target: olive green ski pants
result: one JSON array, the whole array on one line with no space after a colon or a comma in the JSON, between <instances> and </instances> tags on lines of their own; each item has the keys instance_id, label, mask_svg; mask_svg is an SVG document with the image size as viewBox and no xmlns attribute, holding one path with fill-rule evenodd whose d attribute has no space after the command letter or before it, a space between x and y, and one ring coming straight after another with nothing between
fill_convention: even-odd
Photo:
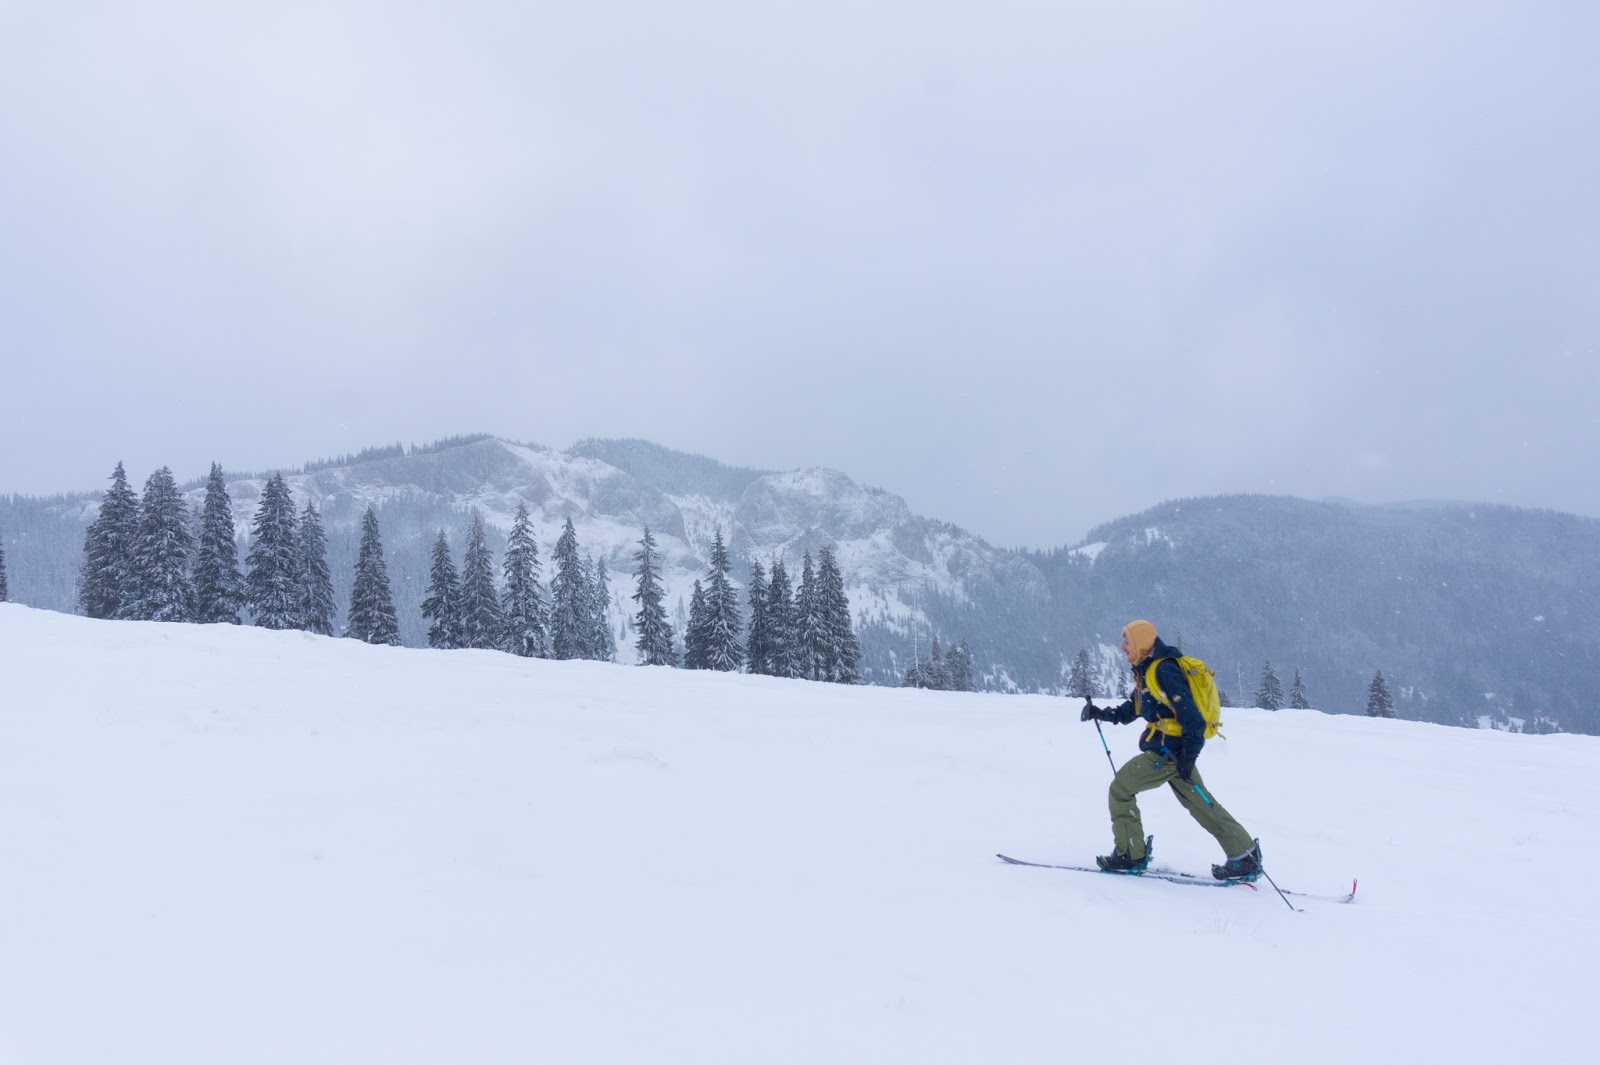
<instances>
[{"instance_id":1,"label":"olive green ski pants","mask_svg":"<svg viewBox=\"0 0 1600 1065\"><path fill-rule=\"evenodd\" d=\"M1253 838L1211 795L1197 768L1191 772L1191 783L1178 779L1176 762L1151 752L1141 752L1125 764L1115 775L1109 790L1109 807L1117 852L1140 861L1145 855L1145 836L1137 802L1137 794L1167 784L1190 815L1218 841L1226 857L1239 856L1253 847Z\"/></svg>"}]
</instances>

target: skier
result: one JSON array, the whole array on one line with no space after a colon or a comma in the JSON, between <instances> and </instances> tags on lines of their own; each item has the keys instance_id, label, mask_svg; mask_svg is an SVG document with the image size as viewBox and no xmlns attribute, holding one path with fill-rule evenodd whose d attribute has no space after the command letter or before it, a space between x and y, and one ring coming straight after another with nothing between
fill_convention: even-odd
<instances>
[{"instance_id":1,"label":"skier","mask_svg":"<svg viewBox=\"0 0 1600 1065\"><path fill-rule=\"evenodd\" d=\"M1140 742L1140 752L1115 773L1108 794L1115 845L1113 853L1095 859L1105 872L1138 874L1144 871L1150 860L1151 839L1145 838L1136 795L1167 783L1182 805L1220 844L1228 861L1211 869L1218 880L1254 880L1261 872L1261 847L1211 795L1196 767L1208 726L1179 660L1183 652L1159 639L1154 624L1138 619L1124 627L1121 649L1133 670L1134 696L1115 708L1099 708L1088 702L1079 719L1125 724L1139 717L1148 723Z\"/></svg>"}]
</instances>

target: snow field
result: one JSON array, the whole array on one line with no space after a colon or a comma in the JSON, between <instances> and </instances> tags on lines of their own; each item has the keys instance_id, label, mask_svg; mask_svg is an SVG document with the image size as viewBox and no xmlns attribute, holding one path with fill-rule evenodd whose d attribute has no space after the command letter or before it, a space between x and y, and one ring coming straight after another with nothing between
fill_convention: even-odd
<instances>
[{"instance_id":1,"label":"snow field","mask_svg":"<svg viewBox=\"0 0 1600 1065\"><path fill-rule=\"evenodd\" d=\"M1354 906L1309 902L1295 915L1268 888L1215 890L1002 865L993 854L1081 862L1108 848L1105 753L1064 699L844 687L581 662L526 661L488 652L410 650L253 629L97 622L0 603L0 1062L35 1063L1016 1062L1590 1061L1585 1018L1600 938L1585 892L1597 873L1600 739L1528 736L1296 712L1232 711L1199 763L1216 795L1262 841L1269 869L1282 886L1331 893L1362 877ZM1220 855L1169 794L1142 801L1159 863L1202 873ZM1136 726L1105 729L1119 764L1135 750Z\"/></svg>"}]
</instances>

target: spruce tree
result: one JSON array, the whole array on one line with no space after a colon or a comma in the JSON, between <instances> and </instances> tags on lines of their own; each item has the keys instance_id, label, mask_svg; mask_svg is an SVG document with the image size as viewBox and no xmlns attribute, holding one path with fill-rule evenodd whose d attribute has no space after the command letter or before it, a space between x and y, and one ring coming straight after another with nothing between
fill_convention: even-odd
<instances>
[{"instance_id":1,"label":"spruce tree","mask_svg":"<svg viewBox=\"0 0 1600 1065\"><path fill-rule=\"evenodd\" d=\"M609 617L610 593L608 572L603 558L596 560L586 556L584 568L587 584L587 612L586 658L602 661L612 661L615 655L615 640L610 627Z\"/></svg>"},{"instance_id":2,"label":"spruce tree","mask_svg":"<svg viewBox=\"0 0 1600 1065\"><path fill-rule=\"evenodd\" d=\"M626 630L626 618L619 629L613 629L611 622L611 610L613 597L610 585L609 571L604 556L596 559L596 575L595 586L598 609L597 619L602 637L598 642L599 659L603 661L613 661L616 656L618 632Z\"/></svg>"},{"instance_id":3,"label":"spruce tree","mask_svg":"<svg viewBox=\"0 0 1600 1065\"><path fill-rule=\"evenodd\" d=\"M770 636L768 646L770 675L781 677L794 678L801 676L802 663L795 614L795 604L786 568L781 558L775 558L772 563L768 586L766 622Z\"/></svg>"},{"instance_id":4,"label":"spruce tree","mask_svg":"<svg viewBox=\"0 0 1600 1065\"><path fill-rule=\"evenodd\" d=\"M859 665L861 654L860 644L853 630L848 599L841 571L831 548L824 546L820 551L818 580L822 623L822 679L837 683L855 684L860 682Z\"/></svg>"},{"instance_id":5,"label":"spruce tree","mask_svg":"<svg viewBox=\"0 0 1600 1065\"><path fill-rule=\"evenodd\" d=\"M98 515L87 531L84 544L84 557L78 594L79 605L85 615L92 618L108 619L121 616L125 590L130 580L133 544L137 536L139 519L139 500L129 485L122 462L117 462L112 477L112 485L103 498Z\"/></svg>"},{"instance_id":6,"label":"spruce tree","mask_svg":"<svg viewBox=\"0 0 1600 1065\"><path fill-rule=\"evenodd\" d=\"M441 529L432 548L429 582L421 606L422 616L432 622L428 631L428 644L431 649L456 649L462 647L461 600L460 582L452 558L445 531Z\"/></svg>"},{"instance_id":7,"label":"spruce tree","mask_svg":"<svg viewBox=\"0 0 1600 1065\"><path fill-rule=\"evenodd\" d=\"M238 556L231 502L220 465L213 462L210 469L203 505L200 531L193 573L195 600L195 622L218 623L240 624L240 611L245 603L244 581L238 567Z\"/></svg>"},{"instance_id":8,"label":"spruce tree","mask_svg":"<svg viewBox=\"0 0 1600 1065\"><path fill-rule=\"evenodd\" d=\"M705 592L698 578L694 583L685 635L685 648L683 662L685 669L708 669L708 610Z\"/></svg>"},{"instance_id":9,"label":"spruce tree","mask_svg":"<svg viewBox=\"0 0 1600 1065\"><path fill-rule=\"evenodd\" d=\"M750 611L746 647L748 670L751 674L772 675L771 633L768 618L767 605L768 589L765 571L758 560L751 560L747 590L747 601Z\"/></svg>"},{"instance_id":10,"label":"spruce tree","mask_svg":"<svg viewBox=\"0 0 1600 1065\"><path fill-rule=\"evenodd\" d=\"M973 658L970 649L965 640L948 651L945 661L946 673L949 690L955 691L970 692L976 689Z\"/></svg>"},{"instance_id":11,"label":"spruce tree","mask_svg":"<svg viewBox=\"0 0 1600 1065\"><path fill-rule=\"evenodd\" d=\"M634 620L638 634L637 648L640 665L677 666L677 657L673 643L673 632L662 603L664 594L656 568L656 543L645 525L639 551L634 554L636 590L631 598L640 606Z\"/></svg>"},{"instance_id":12,"label":"spruce tree","mask_svg":"<svg viewBox=\"0 0 1600 1065\"><path fill-rule=\"evenodd\" d=\"M378 520L373 508L369 505L363 518L363 527L347 619L346 636L374 644L398 645L400 641L397 618L385 564Z\"/></svg>"},{"instance_id":13,"label":"spruce tree","mask_svg":"<svg viewBox=\"0 0 1600 1065\"><path fill-rule=\"evenodd\" d=\"M1297 667L1294 673L1294 677L1289 696L1289 707L1295 709L1311 709L1308 699L1306 689L1300 672Z\"/></svg>"},{"instance_id":14,"label":"spruce tree","mask_svg":"<svg viewBox=\"0 0 1600 1065\"><path fill-rule=\"evenodd\" d=\"M335 631L336 604L327 557L326 535L317 509L308 498L301 516L299 551L301 568L300 603L300 625L307 632L331 636Z\"/></svg>"},{"instance_id":15,"label":"spruce tree","mask_svg":"<svg viewBox=\"0 0 1600 1065\"><path fill-rule=\"evenodd\" d=\"M927 680L927 687L936 690L949 690L949 681L943 648L936 633L931 638L930 654L924 665L924 674Z\"/></svg>"},{"instance_id":16,"label":"spruce tree","mask_svg":"<svg viewBox=\"0 0 1600 1065\"><path fill-rule=\"evenodd\" d=\"M293 501L287 484L281 474L274 474L264 488L252 527L252 542L247 558L246 601L254 616L254 624L267 629L282 630L299 628L302 623L301 613L304 580L300 538Z\"/></svg>"},{"instance_id":17,"label":"spruce tree","mask_svg":"<svg viewBox=\"0 0 1600 1065\"><path fill-rule=\"evenodd\" d=\"M189 558L193 548L192 517L189 508L179 493L169 468L163 466L147 479L141 501L138 531L132 546L130 565L130 589L120 607L118 616L125 619L171 622L191 621L194 615L194 594L188 571Z\"/></svg>"},{"instance_id":18,"label":"spruce tree","mask_svg":"<svg viewBox=\"0 0 1600 1065\"><path fill-rule=\"evenodd\" d=\"M1380 669L1369 684L1369 692L1366 710L1367 717L1394 718L1395 714L1392 698L1386 681Z\"/></svg>"},{"instance_id":19,"label":"spruce tree","mask_svg":"<svg viewBox=\"0 0 1600 1065\"><path fill-rule=\"evenodd\" d=\"M588 657L587 643L590 632L588 601L591 589L582 567L575 530L569 516L553 552L554 573L551 582L550 632L552 657L560 661Z\"/></svg>"},{"instance_id":20,"label":"spruce tree","mask_svg":"<svg viewBox=\"0 0 1600 1065\"><path fill-rule=\"evenodd\" d=\"M1067 695L1072 698L1091 699L1095 696L1093 681L1093 671L1087 649L1080 649L1072 664L1068 680Z\"/></svg>"},{"instance_id":21,"label":"spruce tree","mask_svg":"<svg viewBox=\"0 0 1600 1065\"><path fill-rule=\"evenodd\" d=\"M705 668L720 671L738 671L744 663L744 648L741 641L743 624L737 589L729 578L731 565L718 528L713 542L704 600L706 609L705 650Z\"/></svg>"},{"instance_id":22,"label":"spruce tree","mask_svg":"<svg viewBox=\"0 0 1600 1065\"><path fill-rule=\"evenodd\" d=\"M507 544L503 565L505 585L504 606L505 625L502 649L519 656L544 658L550 655L545 604L541 586L539 557L526 504L520 503Z\"/></svg>"},{"instance_id":23,"label":"spruce tree","mask_svg":"<svg viewBox=\"0 0 1600 1065\"><path fill-rule=\"evenodd\" d=\"M461 645L468 648L481 649L498 649L503 641L504 615L494 583L492 555L488 546L485 528L481 516L474 510L469 530L461 575L460 617L461 621Z\"/></svg>"},{"instance_id":24,"label":"spruce tree","mask_svg":"<svg viewBox=\"0 0 1600 1065\"><path fill-rule=\"evenodd\" d=\"M799 658L797 675L805 679L817 680L822 679L825 633L823 622L821 598L810 552L806 551L803 558L803 565L800 583L796 593L795 613L796 649Z\"/></svg>"},{"instance_id":25,"label":"spruce tree","mask_svg":"<svg viewBox=\"0 0 1600 1065\"><path fill-rule=\"evenodd\" d=\"M1273 670L1269 659L1265 664L1259 687L1255 697L1257 707L1271 711L1276 711L1282 708L1284 695L1281 684Z\"/></svg>"},{"instance_id":26,"label":"spruce tree","mask_svg":"<svg viewBox=\"0 0 1600 1065\"><path fill-rule=\"evenodd\" d=\"M914 655L913 661L907 668L902 677L902 687L915 688L926 688L930 687L927 674L920 652L920 648L914 646L913 651Z\"/></svg>"}]
</instances>

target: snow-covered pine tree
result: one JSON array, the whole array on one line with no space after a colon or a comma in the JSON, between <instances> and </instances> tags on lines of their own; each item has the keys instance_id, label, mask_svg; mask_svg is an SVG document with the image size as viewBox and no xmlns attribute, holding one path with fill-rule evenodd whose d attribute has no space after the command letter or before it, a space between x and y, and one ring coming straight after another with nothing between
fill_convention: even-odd
<instances>
[{"instance_id":1,"label":"snow-covered pine tree","mask_svg":"<svg viewBox=\"0 0 1600 1065\"><path fill-rule=\"evenodd\" d=\"M78 591L78 603L84 614L91 618L109 619L120 616L125 593L130 581L133 543L137 537L139 518L139 500L129 485L122 462L117 462L112 477L112 485L102 500L97 518L88 528L84 544L84 558Z\"/></svg>"},{"instance_id":2,"label":"snow-covered pine tree","mask_svg":"<svg viewBox=\"0 0 1600 1065\"><path fill-rule=\"evenodd\" d=\"M549 646L545 604L541 584L538 551L526 505L520 503L508 540L503 564L505 629L502 643L503 649L518 656L543 658L549 655Z\"/></svg>"},{"instance_id":3,"label":"snow-covered pine tree","mask_svg":"<svg viewBox=\"0 0 1600 1065\"><path fill-rule=\"evenodd\" d=\"M902 687L913 688L925 688L929 687L923 661L920 654L920 649L913 645L913 661L907 668L902 677Z\"/></svg>"},{"instance_id":4,"label":"snow-covered pine tree","mask_svg":"<svg viewBox=\"0 0 1600 1065\"><path fill-rule=\"evenodd\" d=\"M246 600L257 626L277 630L301 628L303 568L295 509L289 488L281 474L274 473L264 488L252 526L252 542L247 557Z\"/></svg>"},{"instance_id":5,"label":"snow-covered pine tree","mask_svg":"<svg viewBox=\"0 0 1600 1065\"><path fill-rule=\"evenodd\" d=\"M640 665L677 666L672 628L662 605L664 594L656 568L656 543L645 525L639 551L634 554L636 590L631 598L640 605L634 621L638 633L637 648Z\"/></svg>"},{"instance_id":6,"label":"snow-covered pine tree","mask_svg":"<svg viewBox=\"0 0 1600 1065\"><path fill-rule=\"evenodd\" d=\"M795 603L796 647L799 658L799 676L805 679L822 680L825 632L821 598L810 550L804 552L802 572Z\"/></svg>"},{"instance_id":7,"label":"snow-covered pine tree","mask_svg":"<svg viewBox=\"0 0 1600 1065\"><path fill-rule=\"evenodd\" d=\"M1310 709L1307 693L1300 671L1296 668L1289 696L1289 707L1295 709Z\"/></svg>"},{"instance_id":8,"label":"snow-covered pine tree","mask_svg":"<svg viewBox=\"0 0 1600 1065\"><path fill-rule=\"evenodd\" d=\"M586 607L591 585L584 575L574 526L569 516L555 546L553 554L554 573L551 582L550 632L552 657L559 660L588 658L587 638L589 634L590 620Z\"/></svg>"},{"instance_id":9,"label":"snow-covered pine tree","mask_svg":"<svg viewBox=\"0 0 1600 1065\"><path fill-rule=\"evenodd\" d=\"M428 646L437 649L456 649L462 647L461 602L460 582L456 571L445 531L440 529L432 548L429 580L421 606L422 616L431 621L428 633Z\"/></svg>"},{"instance_id":10,"label":"snow-covered pine tree","mask_svg":"<svg viewBox=\"0 0 1600 1065\"><path fill-rule=\"evenodd\" d=\"M1369 685L1369 693L1366 708L1366 714L1371 717L1392 718L1396 717L1391 695L1386 681L1380 669L1375 674Z\"/></svg>"},{"instance_id":11,"label":"snow-covered pine tree","mask_svg":"<svg viewBox=\"0 0 1600 1065\"><path fill-rule=\"evenodd\" d=\"M335 630L336 603L327 556L326 535L317 509L308 498L300 519L300 560L301 564L300 611L301 627L308 632L332 636Z\"/></svg>"},{"instance_id":12,"label":"snow-covered pine tree","mask_svg":"<svg viewBox=\"0 0 1600 1065\"><path fill-rule=\"evenodd\" d=\"M466 648L483 649L498 649L503 641L504 615L494 581L492 555L487 544L486 531L480 514L474 509L469 529L461 576L460 618L461 622L461 645Z\"/></svg>"},{"instance_id":13,"label":"snow-covered pine tree","mask_svg":"<svg viewBox=\"0 0 1600 1065\"><path fill-rule=\"evenodd\" d=\"M841 571L831 547L824 546L820 550L818 579L823 623L823 644L822 679L837 683L855 684L860 682L859 667L861 648L852 626L849 603Z\"/></svg>"},{"instance_id":14,"label":"snow-covered pine tree","mask_svg":"<svg viewBox=\"0 0 1600 1065\"><path fill-rule=\"evenodd\" d=\"M3 540L0 536L0 602L5 602L8 598L8 588L6 572L6 565Z\"/></svg>"},{"instance_id":15,"label":"snow-covered pine tree","mask_svg":"<svg viewBox=\"0 0 1600 1065\"><path fill-rule=\"evenodd\" d=\"M175 622L191 621L194 615L194 594L188 571L189 558L193 548L192 513L179 493L169 468L163 467L148 477L141 500L138 533L131 546L129 589L117 615L124 619Z\"/></svg>"},{"instance_id":16,"label":"snow-covered pine tree","mask_svg":"<svg viewBox=\"0 0 1600 1065\"><path fill-rule=\"evenodd\" d=\"M579 621L580 635L577 642L581 650L578 657L587 660L596 658L596 644L597 632L595 594L595 570L594 557L586 552L580 560Z\"/></svg>"},{"instance_id":17,"label":"snow-covered pine tree","mask_svg":"<svg viewBox=\"0 0 1600 1065\"><path fill-rule=\"evenodd\" d=\"M1270 660L1266 660L1258 690L1255 697L1257 707L1275 712L1283 707L1284 694L1281 684L1272 668Z\"/></svg>"},{"instance_id":18,"label":"snow-covered pine tree","mask_svg":"<svg viewBox=\"0 0 1600 1065\"><path fill-rule=\"evenodd\" d=\"M770 676L793 678L801 676L802 659L797 629L795 602L785 565L780 557L772 561L768 587L766 622L770 636L768 646Z\"/></svg>"},{"instance_id":19,"label":"snow-covered pine tree","mask_svg":"<svg viewBox=\"0 0 1600 1065\"><path fill-rule=\"evenodd\" d=\"M1074 660L1070 670L1067 687L1067 696L1072 698L1091 699L1095 694L1092 677L1093 672L1087 649L1080 649Z\"/></svg>"},{"instance_id":20,"label":"snow-covered pine tree","mask_svg":"<svg viewBox=\"0 0 1600 1065\"><path fill-rule=\"evenodd\" d=\"M704 598L707 611L706 620L705 668L720 671L738 671L744 663L745 648L742 643L743 618L736 587L730 579L731 564L719 528L714 537Z\"/></svg>"},{"instance_id":21,"label":"snow-covered pine tree","mask_svg":"<svg viewBox=\"0 0 1600 1065\"><path fill-rule=\"evenodd\" d=\"M931 639L930 654L924 665L924 674L927 680L927 687L936 690L949 690L949 681L944 652L938 635L934 634Z\"/></svg>"},{"instance_id":22,"label":"snow-covered pine tree","mask_svg":"<svg viewBox=\"0 0 1600 1065\"><path fill-rule=\"evenodd\" d=\"M603 557L599 559L586 559L585 572L589 579L588 610L589 620L588 657L601 661L613 661L616 647L609 620L609 610L611 595L607 568Z\"/></svg>"},{"instance_id":23,"label":"snow-covered pine tree","mask_svg":"<svg viewBox=\"0 0 1600 1065\"><path fill-rule=\"evenodd\" d=\"M244 581L238 567L238 556L231 502L220 465L213 462L208 477L202 511L201 524L193 571L195 599L195 622L218 623L240 624L240 612L245 602Z\"/></svg>"},{"instance_id":24,"label":"snow-covered pine tree","mask_svg":"<svg viewBox=\"0 0 1600 1065\"><path fill-rule=\"evenodd\" d=\"M949 690L968 692L976 690L974 663L970 648L965 640L950 649L945 658L945 667Z\"/></svg>"},{"instance_id":25,"label":"snow-covered pine tree","mask_svg":"<svg viewBox=\"0 0 1600 1065\"><path fill-rule=\"evenodd\" d=\"M347 619L346 636L374 644L399 645L400 641L397 618L385 564L378 520L374 508L369 505L363 517L361 538Z\"/></svg>"},{"instance_id":26,"label":"snow-covered pine tree","mask_svg":"<svg viewBox=\"0 0 1600 1065\"><path fill-rule=\"evenodd\" d=\"M766 572L758 560L751 560L747 590L747 601L750 611L746 645L747 667L751 674L770 675L772 671L771 660L771 635L767 612L767 602L768 590Z\"/></svg>"},{"instance_id":27,"label":"snow-covered pine tree","mask_svg":"<svg viewBox=\"0 0 1600 1065\"><path fill-rule=\"evenodd\" d=\"M685 649L683 663L685 669L707 669L707 648L708 610L705 592L698 578L694 583L685 635Z\"/></svg>"}]
</instances>

